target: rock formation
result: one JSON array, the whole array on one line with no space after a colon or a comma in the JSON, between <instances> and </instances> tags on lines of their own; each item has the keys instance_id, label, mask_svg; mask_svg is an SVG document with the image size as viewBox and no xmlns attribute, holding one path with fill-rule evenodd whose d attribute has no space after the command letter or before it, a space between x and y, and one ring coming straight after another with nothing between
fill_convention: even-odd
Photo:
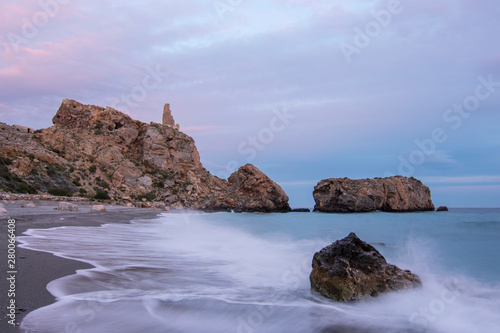
<instances>
[{"instance_id":1,"label":"rock formation","mask_svg":"<svg viewBox=\"0 0 500 333\"><path fill-rule=\"evenodd\" d=\"M170 206L216 211L236 209L244 211L289 211L288 198L283 190L255 167L250 165L244 166L227 181L212 175L202 166L193 138L179 131L171 115L169 105L165 105L166 125L152 123L148 124L135 120L113 108L84 105L73 100L64 99L53 120L54 126L31 133L23 133L11 126L0 123L0 189L7 192L40 194L47 193L58 195L90 197L127 202L147 201L160 202Z\"/></svg>"},{"instance_id":2,"label":"rock formation","mask_svg":"<svg viewBox=\"0 0 500 333\"><path fill-rule=\"evenodd\" d=\"M27 126L15 125L11 125L18 130L23 133L33 133L36 131L32 128L26 127Z\"/></svg>"},{"instance_id":3,"label":"rock formation","mask_svg":"<svg viewBox=\"0 0 500 333\"><path fill-rule=\"evenodd\" d=\"M342 302L366 299L387 292L409 289L421 286L421 281L419 277L407 270L404 271L397 267L387 263L385 259L374 247L359 239L356 234L352 233L348 237L337 241L314 255L312 265L313 269L310 276L311 288L326 297Z\"/></svg>"},{"instance_id":4,"label":"rock formation","mask_svg":"<svg viewBox=\"0 0 500 333\"><path fill-rule=\"evenodd\" d=\"M436 211L439 212L445 212L449 211L449 208L446 206L441 206L437 208Z\"/></svg>"},{"instance_id":5,"label":"rock formation","mask_svg":"<svg viewBox=\"0 0 500 333\"><path fill-rule=\"evenodd\" d=\"M76 204L65 202L60 202L59 201L58 210L63 211L78 212L78 207Z\"/></svg>"},{"instance_id":6,"label":"rock formation","mask_svg":"<svg viewBox=\"0 0 500 333\"><path fill-rule=\"evenodd\" d=\"M176 124L170 110L170 103L169 105L168 103L164 105L163 117L162 122L163 125L166 126L170 127L175 128L178 130L180 129L180 125Z\"/></svg>"},{"instance_id":7,"label":"rock formation","mask_svg":"<svg viewBox=\"0 0 500 333\"><path fill-rule=\"evenodd\" d=\"M400 176L371 179L352 180L345 178L333 178L320 181L314 190L313 195L316 203L315 207L315 211L324 212L346 213L353 212L369 212L378 210L388 212L434 211L434 209L429 188L413 177L409 178Z\"/></svg>"},{"instance_id":8,"label":"rock formation","mask_svg":"<svg viewBox=\"0 0 500 333\"><path fill-rule=\"evenodd\" d=\"M288 202L289 198L281 187L273 181L253 165L247 164L231 175L228 180L231 208L236 208L237 210L267 212L288 212L291 210Z\"/></svg>"},{"instance_id":9,"label":"rock formation","mask_svg":"<svg viewBox=\"0 0 500 333\"><path fill-rule=\"evenodd\" d=\"M293 209L292 212L303 213L310 213L311 211L310 209L306 208L296 208L298 209Z\"/></svg>"}]
</instances>

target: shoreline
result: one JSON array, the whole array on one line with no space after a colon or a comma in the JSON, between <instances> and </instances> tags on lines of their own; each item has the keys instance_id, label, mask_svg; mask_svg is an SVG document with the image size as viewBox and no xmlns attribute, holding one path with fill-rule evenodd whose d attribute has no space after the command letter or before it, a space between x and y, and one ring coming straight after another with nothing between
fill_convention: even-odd
<instances>
[{"instance_id":1,"label":"shoreline","mask_svg":"<svg viewBox=\"0 0 500 333\"><path fill-rule=\"evenodd\" d=\"M57 301L54 296L47 291L46 287L49 282L62 277L74 274L78 270L95 268L94 266L81 261L59 257L50 253L32 250L20 247L20 243L16 241L16 308L21 309L16 311L16 326L8 325L7 308L9 300L8 293L7 268L1 273L4 278L0 279L0 302L1 306L0 315L0 332L21 332L19 325L27 314L36 309L52 304ZM91 212L91 207L95 203L79 202L79 213L53 210L59 202L43 201L38 201L36 207L23 207L27 202L18 201L12 202L2 200L1 202L9 213L9 219L16 219L16 236L20 236L29 229L45 229L66 226L83 226L96 227L104 224L115 223L129 223L133 220L140 219L152 219L159 215L162 211L151 209L130 208L119 206L106 206L108 212ZM7 251L8 247L7 228L7 219L1 219L0 242L2 267L7 267Z\"/></svg>"}]
</instances>

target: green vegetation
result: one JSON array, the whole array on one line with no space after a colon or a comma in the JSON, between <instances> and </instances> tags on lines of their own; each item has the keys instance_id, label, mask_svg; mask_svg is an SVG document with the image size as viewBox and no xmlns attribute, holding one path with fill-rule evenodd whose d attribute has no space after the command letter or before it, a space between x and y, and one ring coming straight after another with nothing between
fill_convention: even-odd
<instances>
[{"instance_id":1,"label":"green vegetation","mask_svg":"<svg viewBox=\"0 0 500 333\"><path fill-rule=\"evenodd\" d=\"M7 166L12 164L12 159L0 157L0 188L8 192L18 193L35 194L37 193L37 189L31 185L27 183L22 179L15 174L11 173Z\"/></svg>"},{"instance_id":2,"label":"green vegetation","mask_svg":"<svg viewBox=\"0 0 500 333\"><path fill-rule=\"evenodd\" d=\"M96 179L96 183L99 187L107 189L110 189L110 185L105 181L100 179L98 176Z\"/></svg>"},{"instance_id":3,"label":"green vegetation","mask_svg":"<svg viewBox=\"0 0 500 333\"><path fill-rule=\"evenodd\" d=\"M65 155L65 151L62 151L56 148L51 148L52 151L57 154L63 156Z\"/></svg>"},{"instance_id":4,"label":"green vegetation","mask_svg":"<svg viewBox=\"0 0 500 333\"><path fill-rule=\"evenodd\" d=\"M94 195L94 199L99 200L109 200L111 199L107 191L100 189L96 189L96 194Z\"/></svg>"},{"instance_id":5,"label":"green vegetation","mask_svg":"<svg viewBox=\"0 0 500 333\"><path fill-rule=\"evenodd\" d=\"M174 172L170 171L171 172L163 173L162 176L166 179L172 180L174 177Z\"/></svg>"},{"instance_id":6,"label":"green vegetation","mask_svg":"<svg viewBox=\"0 0 500 333\"><path fill-rule=\"evenodd\" d=\"M156 193L155 195L154 191L150 191L152 192L146 193L147 194L137 196L137 199L140 201L142 201L142 199L146 199L148 201L153 201L156 197Z\"/></svg>"},{"instance_id":7,"label":"green vegetation","mask_svg":"<svg viewBox=\"0 0 500 333\"><path fill-rule=\"evenodd\" d=\"M49 194L56 196L64 196L71 197L72 195L72 191L68 188L49 188L48 191Z\"/></svg>"},{"instance_id":8,"label":"green vegetation","mask_svg":"<svg viewBox=\"0 0 500 333\"><path fill-rule=\"evenodd\" d=\"M88 172L95 173L97 169L98 168L94 165L91 165L88 170L90 171Z\"/></svg>"},{"instance_id":9,"label":"green vegetation","mask_svg":"<svg viewBox=\"0 0 500 333\"><path fill-rule=\"evenodd\" d=\"M46 166L47 174L48 176L53 177L57 175L60 175L66 172L66 167L63 165L55 164L49 164Z\"/></svg>"},{"instance_id":10,"label":"green vegetation","mask_svg":"<svg viewBox=\"0 0 500 333\"><path fill-rule=\"evenodd\" d=\"M21 180L22 181L18 183L16 190L17 193L31 194L35 194L37 193L37 189L34 187Z\"/></svg>"},{"instance_id":11,"label":"green vegetation","mask_svg":"<svg viewBox=\"0 0 500 333\"><path fill-rule=\"evenodd\" d=\"M0 165L10 165L12 164L12 160L8 158L0 157Z\"/></svg>"}]
</instances>

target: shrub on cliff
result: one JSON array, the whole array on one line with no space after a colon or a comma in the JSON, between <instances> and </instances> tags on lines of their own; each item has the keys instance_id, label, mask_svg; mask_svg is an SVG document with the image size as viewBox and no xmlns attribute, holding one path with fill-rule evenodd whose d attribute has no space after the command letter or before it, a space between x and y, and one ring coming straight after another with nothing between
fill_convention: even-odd
<instances>
[{"instance_id":1,"label":"shrub on cliff","mask_svg":"<svg viewBox=\"0 0 500 333\"><path fill-rule=\"evenodd\" d=\"M37 189L31 185L27 183L22 179L15 174L10 172L7 166L8 165L12 164L12 160L8 158L0 158L0 188L8 192L18 193L35 194L37 193Z\"/></svg>"},{"instance_id":2,"label":"shrub on cliff","mask_svg":"<svg viewBox=\"0 0 500 333\"><path fill-rule=\"evenodd\" d=\"M139 195L137 196L137 200L142 201L142 199L146 199L148 201L152 201L156 198L156 194L152 191L152 192L147 193L143 195Z\"/></svg>"},{"instance_id":3,"label":"shrub on cliff","mask_svg":"<svg viewBox=\"0 0 500 333\"><path fill-rule=\"evenodd\" d=\"M68 188L49 188L48 191L49 194L56 196L64 196L71 197L72 195L72 191Z\"/></svg>"},{"instance_id":4,"label":"shrub on cliff","mask_svg":"<svg viewBox=\"0 0 500 333\"><path fill-rule=\"evenodd\" d=\"M109 200L111 199L107 191L99 189L97 191L96 189L96 194L94 195L94 199L99 200Z\"/></svg>"}]
</instances>

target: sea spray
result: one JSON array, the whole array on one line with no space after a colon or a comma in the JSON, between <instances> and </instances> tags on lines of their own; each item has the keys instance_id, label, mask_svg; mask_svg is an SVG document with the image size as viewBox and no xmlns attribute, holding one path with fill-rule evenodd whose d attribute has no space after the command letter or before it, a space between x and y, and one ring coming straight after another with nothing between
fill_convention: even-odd
<instances>
[{"instance_id":1,"label":"sea spray","mask_svg":"<svg viewBox=\"0 0 500 333\"><path fill-rule=\"evenodd\" d=\"M29 236L19 237L25 246L88 262L97 267L51 282L48 289L61 301L30 313L22 323L22 328L31 332L64 331L68 323L81 332L115 331L128 332L146 331L151 332L179 331L186 332L319 332L323 331L404 332L498 332L500 327L500 289L498 285L499 263L485 258L479 254L500 251L498 242L500 219L497 211L474 212L465 211L442 217L432 213L406 214L390 214L380 213L345 215L303 214L166 214L155 220L95 227L70 227L29 231ZM330 301L310 291L308 278L312 256L318 250L352 231L374 245L389 261L419 274L424 282L421 289L384 295L369 301L341 304ZM464 226L464 221L478 223Z\"/></svg>"}]
</instances>

